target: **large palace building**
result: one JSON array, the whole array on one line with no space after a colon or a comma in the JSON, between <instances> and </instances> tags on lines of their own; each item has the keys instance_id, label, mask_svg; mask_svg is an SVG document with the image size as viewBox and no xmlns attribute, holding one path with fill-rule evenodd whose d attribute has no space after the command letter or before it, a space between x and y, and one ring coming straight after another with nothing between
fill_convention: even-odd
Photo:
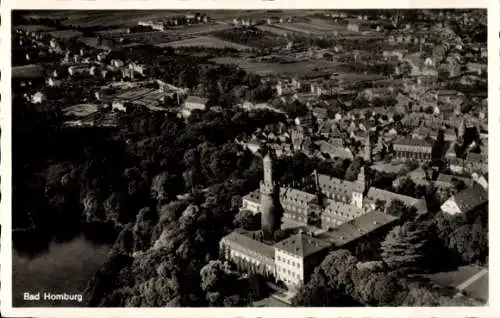
<instances>
[{"instance_id":1,"label":"large palace building","mask_svg":"<svg viewBox=\"0 0 500 318\"><path fill-rule=\"evenodd\" d=\"M241 230L235 231L222 239L220 243L221 256L238 264L245 269L252 269L277 281L281 281L290 288L294 289L305 283L314 268L331 248L348 248L357 253L372 247L363 242L367 237L375 243L374 235L381 232L383 236L398 219L384 212L392 201L398 200L420 212L425 212L426 208L425 200L404 196L372 187L367 189L364 170L362 166L356 181L347 181L314 172L303 181L300 188L293 186L281 186L275 181L273 173L273 154L269 153L263 158L264 176L259 189L243 197L241 209L249 210L256 214L261 213L263 239L258 239L250 233ZM280 228L300 228L298 233L279 242L270 243L270 235Z\"/></svg>"}]
</instances>

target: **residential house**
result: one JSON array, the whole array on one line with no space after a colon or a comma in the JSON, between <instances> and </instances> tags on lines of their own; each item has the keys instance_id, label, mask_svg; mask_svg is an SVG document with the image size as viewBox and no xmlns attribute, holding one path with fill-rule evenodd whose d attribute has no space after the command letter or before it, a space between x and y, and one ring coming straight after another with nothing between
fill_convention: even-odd
<instances>
[{"instance_id":1,"label":"residential house","mask_svg":"<svg viewBox=\"0 0 500 318\"><path fill-rule=\"evenodd\" d=\"M182 113L186 118L190 115L192 111L197 110L202 110L202 111L206 109L206 105L208 101L208 99L195 96L188 96L186 100L184 102L182 106Z\"/></svg>"},{"instance_id":2,"label":"residential house","mask_svg":"<svg viewBox=\"0 0 500 318\"><path fill-rule=\"evenodd\" d=\"M393 147L396 158L403 160L407 160L428 161L432 159L432 143L425 140L417 139L406 138L402 138L394 142Z\"/></svg>"},{"instance_id":3,"label":"residential house","mask_svg":"<svg viewBox=\"0 0 500 318\"><path fill-rule=\"evenodd\" d=\"M441 210L445 213L451 215L466 214L488 203L488 191L484 187L477 183L474 183L472 186L460 192L453 196L449 199L441 206Z\"/></svg>"},{"instance_id":4,"label":"residential house","mask_svg":"<svg viewBox=\"0 0 500 318\"><path fill-rule=\"evenodd\" d=\"M392 202L396 200L400 201L407 206L415 208L419 214L424 214L428 212L425 198L419 199L399 194L385 190L374 187L370 187L370 188L364 199L363 204L364 208L368 210L376 210L380 211L385 212Z\"/></svg>"}]
</instances>

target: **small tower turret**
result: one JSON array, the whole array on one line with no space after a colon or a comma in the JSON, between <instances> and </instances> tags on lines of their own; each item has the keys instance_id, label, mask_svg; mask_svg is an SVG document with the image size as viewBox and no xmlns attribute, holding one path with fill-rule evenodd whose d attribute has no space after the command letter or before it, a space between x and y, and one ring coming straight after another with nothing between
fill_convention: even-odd
<instances>
[{"instance_id":1,"label":"small tower turret","mask_svg":"<svg viewBox=\"0 0 500 318\"><path fill-rule=\"evenodd\" d=\"M363 157L364 161L368 163L371 162L372 156L372 151L370 137L369 135L365 140L364 145L364 155Z\"/></svg>"},{"instance_id":2,"label":"small tower turret","mask_svg":"<svg viewBox=\"0 0 500 318\"><path fill-rule=\"evenodd\" d=\"M304 131L302 127L298 125L298 126L292 129L291 134L291 139L294 152L295 151L301 151L304 141Z\"/></svg>"},{"instance_id":3,"label":"small tower turret","mask_svg":"<svg viewBox=\"0 0 500 318\"><path fill-rule=\"evenodd\" d=\"M366 187L366 180L364 167L361 167L356 182L358 185L358 187L356 187L356 190L352 192L352 202L350 203L360 208L362 208L363 202L363 197Z\"/></svg>"}]
</instances>

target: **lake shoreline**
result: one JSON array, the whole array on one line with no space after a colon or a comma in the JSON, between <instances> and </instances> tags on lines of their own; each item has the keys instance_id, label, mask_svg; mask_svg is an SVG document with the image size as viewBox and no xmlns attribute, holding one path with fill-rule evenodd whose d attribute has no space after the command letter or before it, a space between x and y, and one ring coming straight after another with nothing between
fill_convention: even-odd
<instances>
[{"instance_id":1,"label":"lake shoreline","mask_svg":"<svg viewBox=\"0 0 500 318\"><path fill-rule=\"evenodd\" d=\"M108 238L104 239L99 233L87 233L83 231L68 240L53 240L46 244L35 244L39 247L43 245L43 249L38 248L28 252L13 248L12 255L12 294L14 307L79 307L85 305L84 292L87 285L108 259L114 242ZM31 295L36 299L28 300L27 294Z\"/></svg>"}]
</instances>

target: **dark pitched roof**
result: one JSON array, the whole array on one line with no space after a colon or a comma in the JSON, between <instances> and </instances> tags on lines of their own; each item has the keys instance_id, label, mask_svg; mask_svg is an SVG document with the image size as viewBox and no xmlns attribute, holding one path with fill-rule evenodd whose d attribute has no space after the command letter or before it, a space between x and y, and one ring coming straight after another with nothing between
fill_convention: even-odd
<instances>
[{"instance_id":1,"label":"dark pitched roof","mask_svg":"<svg viewBox=\"0 0 500 318\"><path fill-rule=\"evenodd\" d=\"M235 246L249 250L254 253L263 257L274 261L274 253L275 251L273 247L251 238L243 234L237 232L239 231L234 231L229 234L221 239L221 242L227 244L231 246Z\"/></svg>"},{"instance_id":2,"label":"dark pitched roof","mask_svg":"<svg viewBox=\"0 0 500 318\"><path fill-rule=\"evenodd\" d=\"M260 203L261 201L261 194L259 190L256 190L244 196L243 199L246 200L257 203Z\"/></svg>"},{"instance_id":3,"label":"dark pitched roof","mask_svg":"<svg viewBox=\"0 0 500 318\"><path fill-rule=\"evenodd\" d=\"M484 155L477 153L472 153L472 152L467 154L467 158L466 158L468 161L479 162L485 161L486 159Z\"/></svg>"},{"instance_id":4,"label":"dark pitched roof","mask_svg":"<svg viewBox=\"0 0 500 318\"><path fill-rule=\"evenodd\" d=\"M320 151L329 155L333 158L337 157L343 159L351 159L353 158L353 154L348 150L344 148L333 145L328 142L323 140L319 140L319 141L314 142L319 148Z\"/></svg>"},{"instance_id":5,"label":"dark pitched roof","mask_svg":"<svg viewBox=\"0 0 500 318\"><path fill-rule=\"evenodd\" d=\"M318 183L321 190L336 193L334 194L351 197L353 192L364 192L364 185L356 182L347 181L323 174L318 174Z\"/></svg>"},{"instance_id":6,"label":"dark pitched roof","mask_svg":"<svg viewBox=\"0 0 500 318\"><path fill-rule=\"evenodd\" d=\"M363 210L353 205L340 202L336 202L335 200L326 199L326 205L325 209L322 213L322 216L332 216L338 217L343 220L348 220L361 214Z\"/></svg>"},{"instance_id":7,"label":"dark pitched roof","mask_svg":"<svg viewBox=\"0 0 500 318\"><path fill-rule=\"evenodd\" d=\"M205 105L208 101L208 99L195 96L188 96L186 100L184 101L187 103L194 103L201 104Z\"/></svg>"},{"instance_id":8,"label":"dark pitched roof","mask_svg":"<svg viewBox=\"0 0 500 318\"><path fill-rule=\"evenodd\" d=\"M469 186L472 185L473 180L468 178L457 176L440 173L436 181L437 182L443 184L452 184L452 180L454 179L462 181L467 185Z\"/></svg>"},{"instance_id":9,"label":"dark pitched roof","mask_svg":"<svg viewBox=\"0 0 500 318\"><path fill-rule=\"evenodd\" d=\"M288 238L275 244L274 247L276 248L295 255L304 258L326 249L330 247L331 243L316 238L302 233L299 233Z\"/></svg>"},{"instance_id":10,"label":"dark pitched roof","mask_svg":"<svg viewBox=\"0 0 500 318\"><path fill-rule=\"evenodd\" d=\"M451 198L450 200L454 200L457 205L462 213L466 213L473 210L488 201L488 191L483 188L482 186L475 182L472 186L460 192Z\"/></svg>"},{"instance_id":11,"label":"dark pitched roof","mask_svg":"<svg viewBox=\"0 0 500 318\"><path fill-rule=\"evenodd\" d=\"M313 109L313 113L316 114L323 116L326 116L327 114L327 109L322 107L314 107Z\"/></svg>"},{"instance_id":12,"label":"dark pitched roof","mask_svg":"<svg viewBox=\"0 0 500 318\"><path fill-rule=\"evenodd\" d=\"M411 171L407 174L409 178L414 179L425 179L427 175L426 174L425 170L421 167L419 167L414 170Z\"/></svg>"},{"instance_id":13,"label":"dark pitched roof","mask_svg":"<svg viewBox=\"0 0 500 318\"><path fill-rule=\"evenodd\" d=\"M397 218L388 214L376 211L371 211L339 226L330 231L324 233L318 236L319 239L327 240L332 243L337 247L341 247L366 235L388 224L395 222Z\"/></svg>"},{"instance_id":14,"label":"dark pitched roof","mask_svg":"<svg viewBox=\"0 0 500 318\"><path fill-rule=\"evenodd\" d=\"M291 188L287 187L281 187L280 190L280 199L283 200L295 201L298 203L300 203L305 206L316 198L317 197L313 194L296 189Z\"/></svg>"},{"instance_id":15,"label":"dark pitched roof","mask_svg":"<svg viewBox=\"0 0 500 318\"><path fill-rule=\"evenodd\" d=\"M414 207L420 212L427 212L427 208L425 199L419 199L403 195L388 191L373 187L371 187L368 192L366 196L366 200L375 202L376 200L380 200L385 201L387 206L394 200L398 200L402 202L408 206Z\"/></svg>"},{"instance_id":16,"label":"dark pitched roof","mask_svg":"<svg viewBox=\"0 0 500 318\"><path fill-rule=\"evenodd\" d=\"M394 142L394 145L417 146L419 146L432 147L432 143L422 139L406 138L400 138L400 139Z\"/></svg>"}]
</instances>

